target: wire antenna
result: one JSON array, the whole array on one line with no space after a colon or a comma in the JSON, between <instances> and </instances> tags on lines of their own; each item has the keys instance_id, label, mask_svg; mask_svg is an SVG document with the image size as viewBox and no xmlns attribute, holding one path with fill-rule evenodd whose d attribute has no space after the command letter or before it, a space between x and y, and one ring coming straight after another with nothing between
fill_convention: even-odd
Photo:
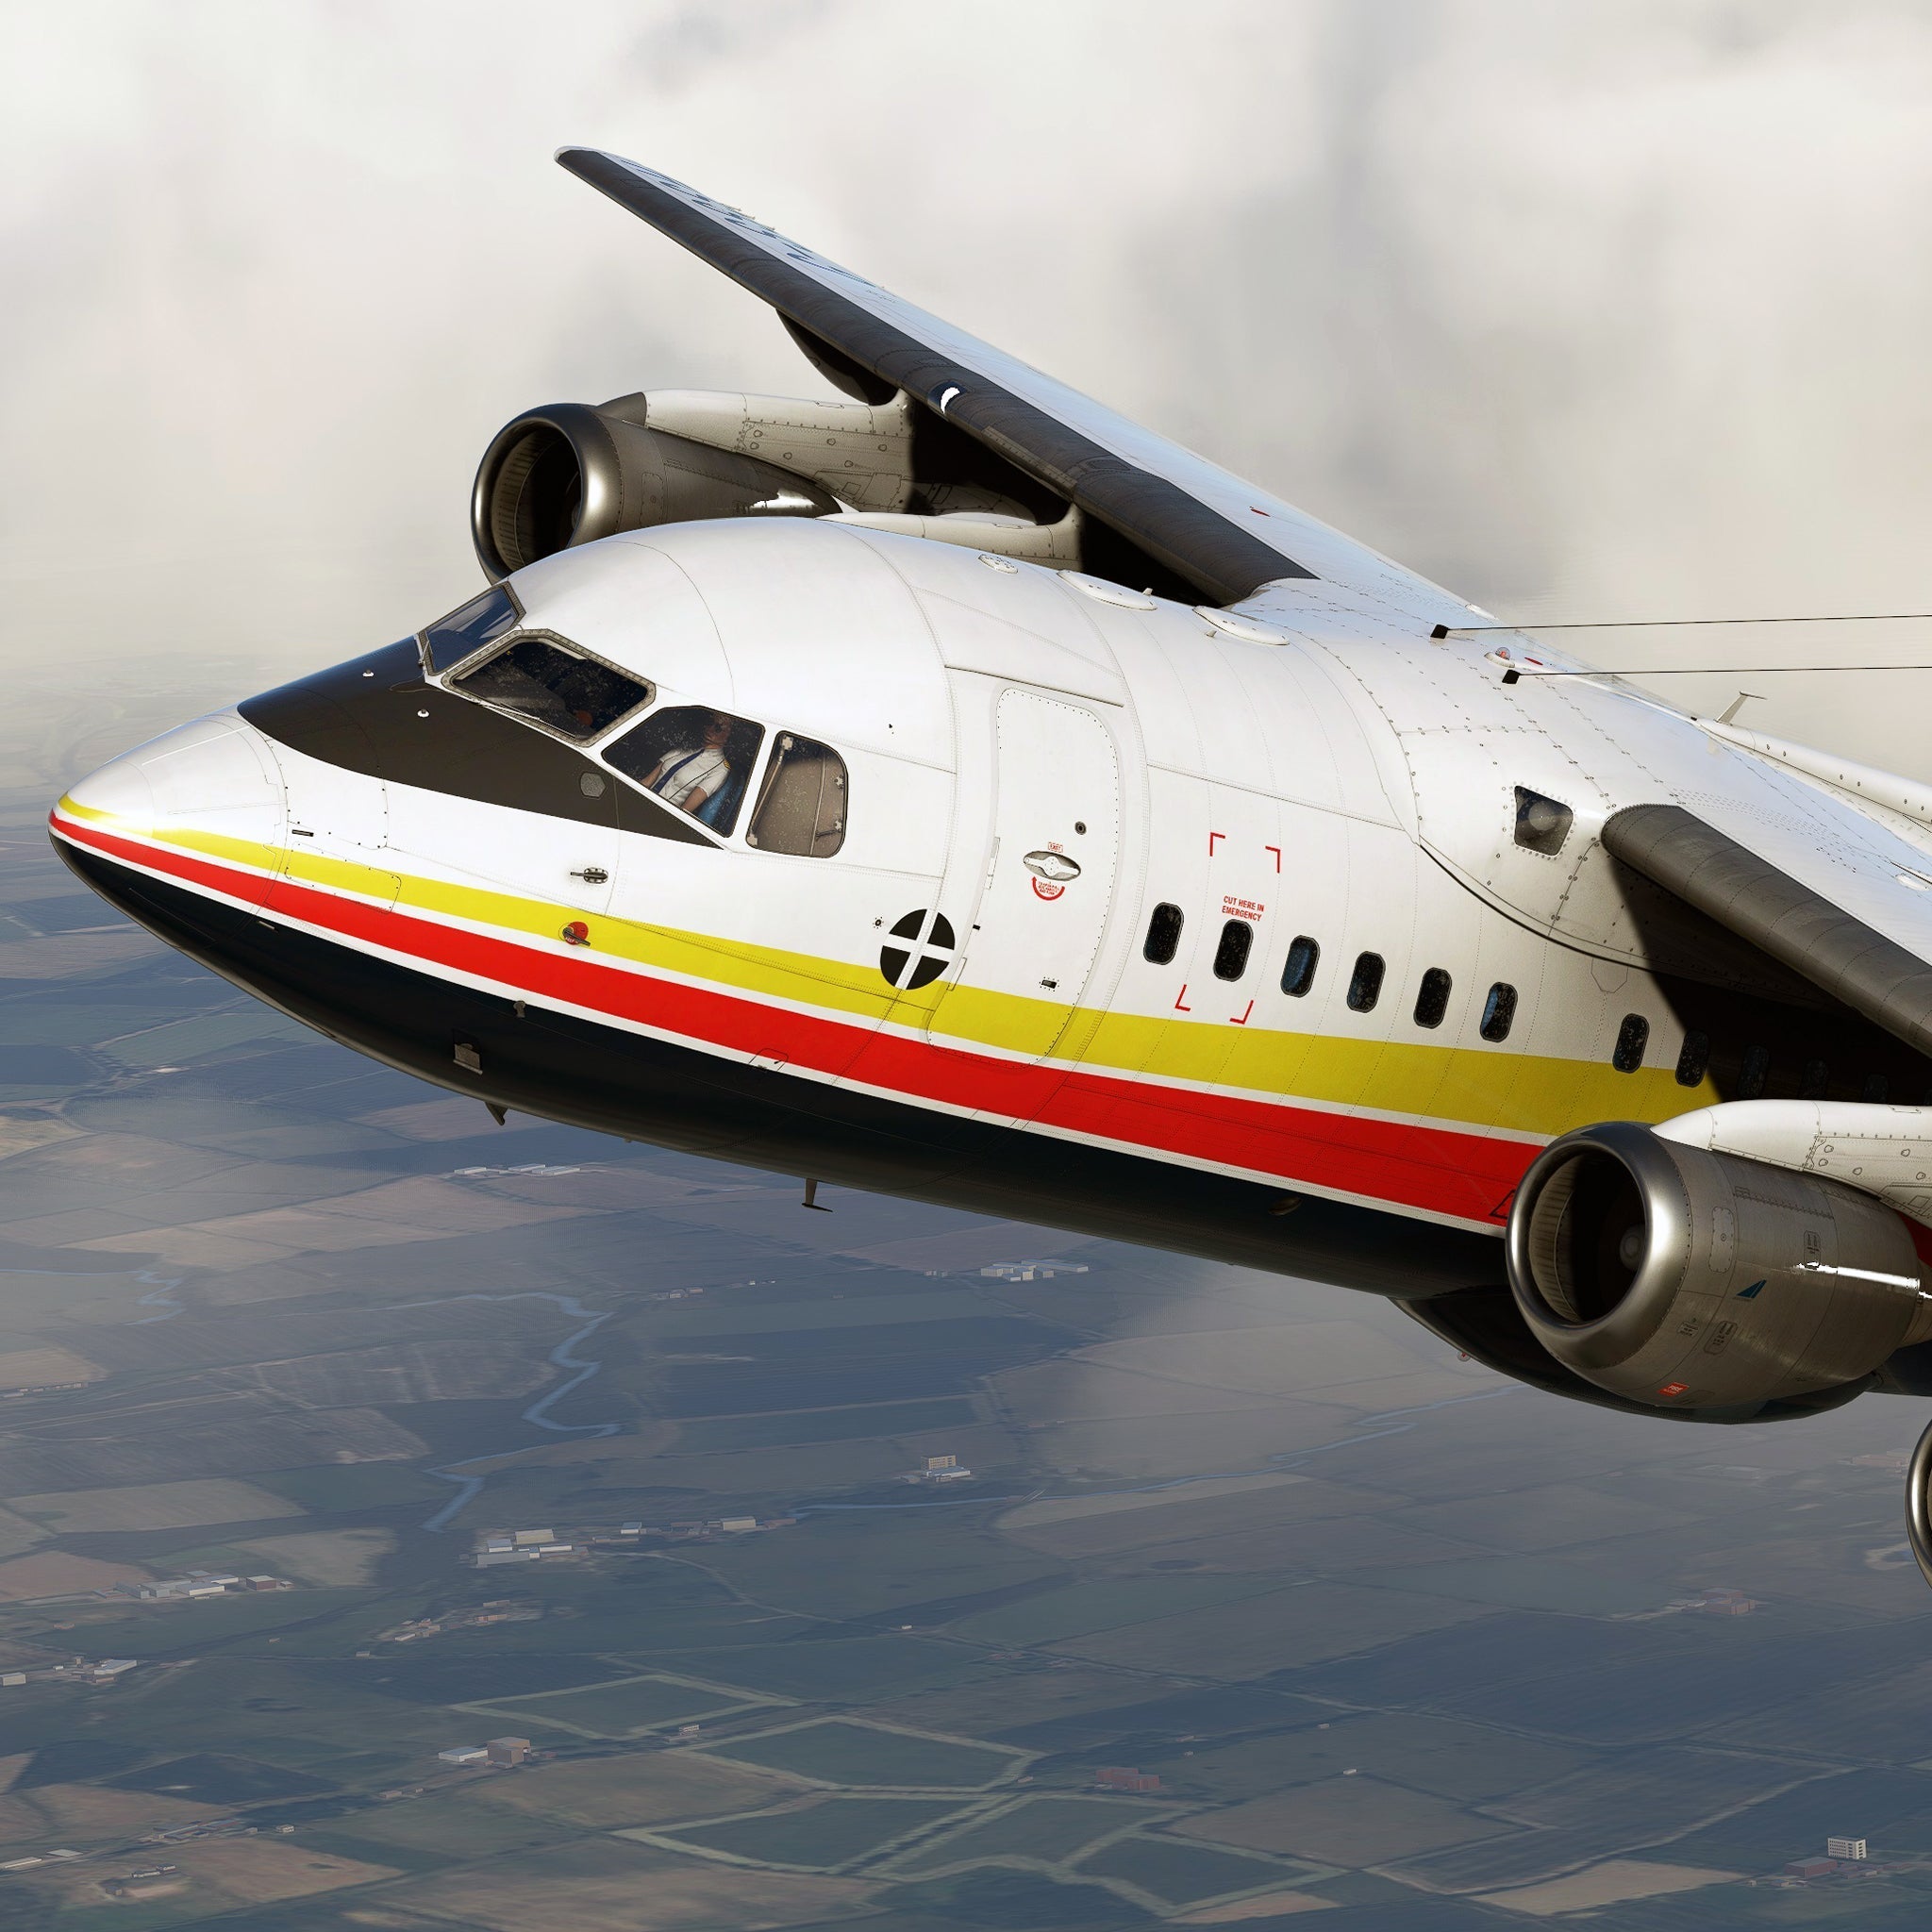
<instances>
[{"instance_id":1,"label":"wire antenna","mask_svg":"<svg viewBox=\"0 0 1932 1932\"><path fill-rule=\"evenodd\" d=\"M1932 663L1756 665L1727 665L1702 667L1655 667L1549 669L1528 659L1517 659L1514 666L1521 675L1546 677L1649 677L1668 675L1710 675L1860 672L1932 672Z\"/></svg>"},{"instance_id":2,"label":"wire antenna","mask_svg":"<svg viewBox=\"0 0 1932 1932\"><path fill-rule=\"evenodd\" d=\"M1734 617L1648 620L1572 621L1546 624L1532 622L1517 624L1497 623L1453 626L1437 624L1429 635L1439 641L1453 635L1476 635L1496 631L1538 632L1555 630L1732 626L1761 625L1802 625L1921 621L1932 620L1932 611L1917 612L1829 614L1810 616Z\"/></svg>"}]
</instances>

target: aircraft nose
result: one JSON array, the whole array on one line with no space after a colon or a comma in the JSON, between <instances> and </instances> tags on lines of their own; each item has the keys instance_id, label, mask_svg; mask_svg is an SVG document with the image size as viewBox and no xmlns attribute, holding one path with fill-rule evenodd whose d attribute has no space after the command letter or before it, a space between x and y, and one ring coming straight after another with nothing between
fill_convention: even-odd
<instances>
[{"instance_id":1,"label":"aircraft nose","mask_svg":"<svg viewBox=\"0 0 1932 1932\"><path fill-rule=\"evenodd\" d=\"M155 817L154 791L144 770L143 748L110 760L72 786L55 811L93 821L111 822L118 829L150 831Z\"/></svg>"},{"instance_id":2,"label":"aircraft nose","mask_svg":"<svg viewBox=\"0 0 1932 1932\"><path fill-rule=\"evenodd\" d=\"M279 771L258 733L237 714L226 711L183 725L107 763L74 785L53 812L54 830L71 839L87 835L122 837L208 850L227 845L230 856L244 856L233 846L271 847L279 844L283 800Z\"/></svg>"}]
</instances>

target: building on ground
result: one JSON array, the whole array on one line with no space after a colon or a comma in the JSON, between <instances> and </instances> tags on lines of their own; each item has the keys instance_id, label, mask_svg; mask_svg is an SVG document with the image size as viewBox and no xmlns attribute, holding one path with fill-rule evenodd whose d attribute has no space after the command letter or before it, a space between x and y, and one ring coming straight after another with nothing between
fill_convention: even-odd
<instances>
[{"instance_id":1,"label":"building on ground","mask_svg":"<svg viewBox=\"0 0 1932 1932\"><path fill-rule=\"evenodd\" d=\"M908 1473L904 1479L910 1482L939 1483L971 1479L973 1471L960 1465L958 1455L946 1454L925 1457L920 1469Z\"/></svg>"},{"instance_id":2,"label":"building on ground","mask_svg":"<svg viewBox=\"0 0 1932 1932\"><path fill-rule=\"evenodd\" d=\"M492 1766L507 1768L522 1764L527 1757L531 1750L530 1740L525 1738L507 1736L490 1740L486 1747L487 1760Z\"/></svg>"},{"instance_id":3,"label":"building on ground","mask_svg":"<svg viewBox=\"0 0 1932 1932\"><path fill-rule=\"evenodd\" d=\"M444 1749L437 1754L440 1761L458 1766L470 1766L489 1761L489 1752L482 1746L466 1745Z\"/></svg>"}]
</instances>

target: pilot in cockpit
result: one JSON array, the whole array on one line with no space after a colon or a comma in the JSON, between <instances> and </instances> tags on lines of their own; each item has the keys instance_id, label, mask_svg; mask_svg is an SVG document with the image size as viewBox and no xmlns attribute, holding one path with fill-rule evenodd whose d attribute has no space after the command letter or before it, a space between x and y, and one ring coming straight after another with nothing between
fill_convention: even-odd
<instances>
[{"instance_id":1,"label":"pilot in cockpit","mask_svg":"<svg viewBox=\"0 0 1932 1932\"><path fill-rule=\"evenodd\" d=\"M735 721L724 712L691 712L692 723L702 720L700 743L674 747L666 752L641 781L645 789L663 798L665 802L693 816L730 781L732 768L725 750Z\"/></svg>"}]
</instances>

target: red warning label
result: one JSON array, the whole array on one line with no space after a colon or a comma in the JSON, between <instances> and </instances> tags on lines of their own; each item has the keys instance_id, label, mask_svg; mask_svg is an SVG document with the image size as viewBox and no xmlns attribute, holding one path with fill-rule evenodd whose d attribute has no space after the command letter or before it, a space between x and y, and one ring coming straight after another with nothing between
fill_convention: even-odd
<instances>
[{"instance_id":1,"label":"red warning label","mask_svg":"<svg viewBox=\"0 0 1932 1932\"><path fill-rule=\"evenodd\" d=\"M1223 912L1224 917L1244 919L1258 924L1265 912L1265 904L1231 894L1224 896Z\"/></svg>"}]
</instances>

